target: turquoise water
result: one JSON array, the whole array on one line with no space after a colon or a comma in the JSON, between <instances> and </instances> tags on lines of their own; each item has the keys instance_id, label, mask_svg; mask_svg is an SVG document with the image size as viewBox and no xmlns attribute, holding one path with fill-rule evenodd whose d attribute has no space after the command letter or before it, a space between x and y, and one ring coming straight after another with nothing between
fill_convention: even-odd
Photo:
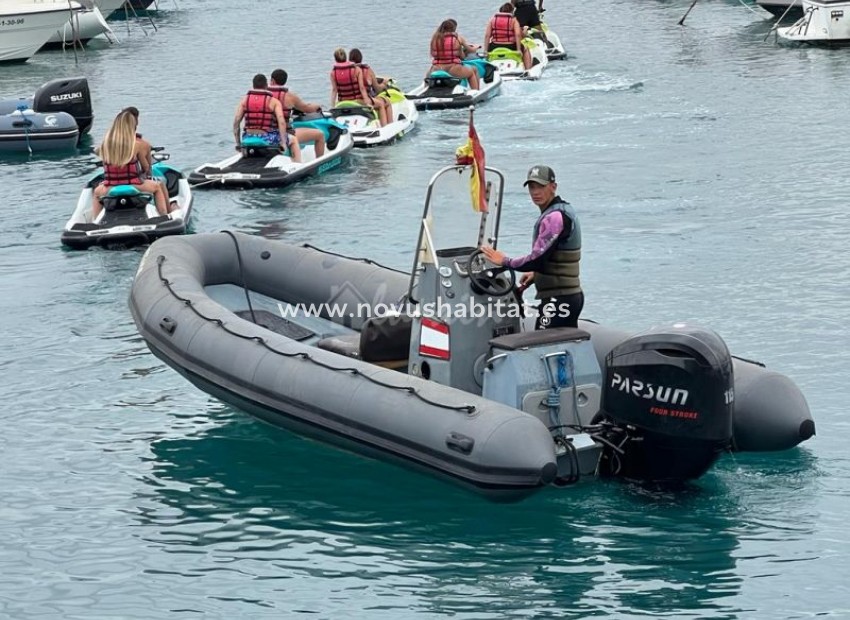
<instances>
[{"instance_id":1,"label":"turquoise water","mask_svg":"<svg viewBox=\"0 0 850 620\"><path fill-rule=\"evenodd\" d=\"M130 320L125 300L142 252L68 252L58 238L94 161L92 155L0 162L0 198L5 206L0 255L1 396L6 404L0 441L0 618L269 618L548 617L797 618L850 616L850 594L846 585L848 489L846 386L850 341L845 325L850 289L845 176L850 58L847 53L762 43L770 24L732 0L700 1L683 28L675 26L690 2L603 0L587 5L551 1L547 17L574 57L549 68L539 83L509 84L475 115L489 161L508 175L502 244L512 254L526 250L535 211L520 186L529 165L549 163L583 220L585 316L628 329L683 319L714 327L737 355L759 359L796 380L809 400L820 434L800 449L780 454L727 456L691 490L677 495L653 494L620 484L591 482L543 493L518 505L494 505L438 481L313 443L259 423L199 392L149 354ZM0 66L0 95L27 94L52 77L79 74L89 77L96 105L95 138L101 137L114 113L128 104L142 109L141 131L185 170L231 153L230 115L254 73L283 66L304 99L326 102L331 55L335 46L359 46L377 70L412 88L427 67L427 38L438 21L454 15L467 38L479 39L495 3L331 1L299 3L180 0L179 10L164 2L156 31L118 24L119 47L92 46L75 67L73 55L51 51L21 66ZM355 153L347 168L283 191L197 193L195 231L234 229L372 258L396 267L408 268L427 181L465 139L465 112L425 113L417 131L392 148Z\"/></svg>"}]
</instances>

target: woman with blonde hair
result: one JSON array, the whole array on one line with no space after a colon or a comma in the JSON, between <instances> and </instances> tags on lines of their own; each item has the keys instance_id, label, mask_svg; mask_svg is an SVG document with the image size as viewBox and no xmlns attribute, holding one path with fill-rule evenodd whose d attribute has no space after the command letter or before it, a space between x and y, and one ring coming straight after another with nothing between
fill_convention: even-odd
<instances>
[{"instance_id":1,"label":"woman with blonde hair","mask_svg":"<svg viewBox=\"0 0 850 620\"><path fill-rule=\"evenodd\" d=\"M100 199L113 187L120 185L134 185L140 192L153 194L158 214L165 216L168 212L168 204L167 191L162 183L153 179L146 179L140 161L140 148L136 136L137 121L131 111L125 110L118 114L104 137L103 141L96 151L103 162L104 181L93 190L92 220L96 218L102 210Z\"/></svg>"}]
</instances>

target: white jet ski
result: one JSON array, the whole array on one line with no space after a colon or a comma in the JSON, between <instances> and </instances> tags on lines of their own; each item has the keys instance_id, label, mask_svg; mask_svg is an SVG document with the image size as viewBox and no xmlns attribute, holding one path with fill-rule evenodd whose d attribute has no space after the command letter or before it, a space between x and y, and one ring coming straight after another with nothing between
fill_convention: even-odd
<instances>
[{"instance_id":1,"label":"white jet ski","mask_svg":"<svg viewBox=\"0 0 850 620\"><path fill-rule=\"evenodd\" d=\"M435 109L466 108L496 96L499 92L502 81L501 75L496 67L484 59L477 58L463 61L463 64L475 67L478 71L480 82L480 88L476 90L470 88L467 80L455 77L444 71L438 71L431 73L419 87L407 93L407 97L414 100L416 108L421 110Z\"/></svg>"},{"instance_id":2,"label":"white jet ski","mask_svg":"<svg viewBox=\"0 0 850 620\"><path fill-rule=\"evenodd\" d=\"M420 115L413 101L408 98L390 82L388 88L377 96L391 103L391 122L381 128L377 112L373 108L362 105L354 101L343 101L339 103L331 110L331 114L337 122L347 127L352 137L355 147L366 147L387 145L397 140L413 129Z\"/></svg>"},{"instance_id":3,"label":"white jet ski","mask_svg":"<svg viewBox=\"0 0 850 620\"><path fill-rule=\"evenodd\" d=\"M314 113L293 121L290 126L319 129L325 134L326 146L324 154L317 158L314 143L301 143L301 162L294 162L288 154L281 151L278 145L271 145L260 137L248 137L243 140L238 153L219 162L203 164L190 173L188 180L193 185L209 188L231 188L284 187L313 175L320 175L338 167L349 154L353 147L352 135L346 127L320 113Z\"/></svg>"},{"instance_id":4,"label":"white jet ski","mask_svg":"<svg viewBox=\"0 0 850 620\"><path fill-rule=\"evenodd\" d=\"M550 29L546 23L541 22L542 31L535 28L529 29L528 34L530 37L538 39L542 41L546 47L546 54L549 60L561 60L567 58L567 54L563 45L559 37L554 31Z\"/></svg>"},{"instance_id":5,"label":"white jet ski","mask_svg":"<svg viewBox=\"0 0 850 620\"><path fill-rule=\"evenodd\" d=\"M166 185L171 212L162 216L157 212L152 194L140 192L134 185L121 185L113 187L101 200L103 207L96 218L92 218L93 191L104 179L103 169L98 170L83 189L74 212L66 224L61 237L62 243L70 248L83 249L97 245L105 247L124 247L149 243L160 237L185 233L190 220L193 198L189 183L179 170L161 162L168 158L167 154L156 152L153 157L158 161L152 167L153 176L163 179Z\"/></svg>"},{"instance_id":6,"label":"white jet ski","mask_svg":"<svg viewBox=\"0 0 850 620\"><path fill-rule=\"evenodd\" d=\"M526 36L521 43L530 51L532 62L532 67L526 70L523 63L522 55L514 48L498 47L488 52L487 61L496 66L503 80L507 81L520 79L531 80L539 79L548 63L545 43L539 39Z\"/></svg>"}]
</instances>

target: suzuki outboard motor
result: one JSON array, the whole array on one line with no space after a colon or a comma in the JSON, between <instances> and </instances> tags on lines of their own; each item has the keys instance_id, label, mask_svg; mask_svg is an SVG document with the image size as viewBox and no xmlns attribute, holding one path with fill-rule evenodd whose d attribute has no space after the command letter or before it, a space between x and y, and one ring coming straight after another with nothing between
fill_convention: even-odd
<instances>
[{"instance_id":1,"label":"suzuki outboard motor","mask_svg":"<svg viewBox=\"0 0 850 620\"><path fill-rule=\"evenodd\" d=\"M726 344L714 331L678 324L669 327L655 328L637 335L616 346L606 357L605 380L602 396L602 416L610 425L603 435L617 450L609 448L603 457L601 471L638 481L673 482L693 479L702 475L731 444L734 398L732 360Z\"/></svg>"},{"instance_id":2,"label":"suzuki outboard motor","mask_svg":"<svg viewBox=\"0 0 850 620\"><path fill-rule=\"evenodd\" d=\"M92 100L87 80L83 76L73 78L57 79L46 83L37 90L33 98L33 110L42 113L66 112L75 118L81 136L89 131L93 122Z\"/></svg>"}]
</instances>

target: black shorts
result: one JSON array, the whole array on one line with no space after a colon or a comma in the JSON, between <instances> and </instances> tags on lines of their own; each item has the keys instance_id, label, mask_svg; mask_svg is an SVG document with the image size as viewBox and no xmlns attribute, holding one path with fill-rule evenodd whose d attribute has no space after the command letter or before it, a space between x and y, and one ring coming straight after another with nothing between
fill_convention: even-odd
<instances>
[{"instance_id":1,"label":"black shorts","mask_svg":"<svg viewBox=\"0 0 850 620\"><path fill-rule=\"evenodd\" d=\"M542 299L538 308L538 315L536 320L535 329L539 330L562 327L577 327L579 316L584 306L584 296L583 291L575 294Z\"/></svg>"},{"instance_id":2,"label":"black shorts","mask_svg":"<svg viewBox=\"0 0 850 620\"><path fill-rule=\"evenodd\" d=\"M491 42L488 47L488 51L493 51L494 49L501 48L516 50L516 43L499 43Z\"/></svg>"},{"instance_id":3,"label":"black shorts","mask_svg":"<svg viewBox=\"0 0 850 620\"><path fill-rule=\"evenodd\" d=\"M537 28L541 26L541 22L539 13L534 3L519 4L515 8L514 15L518 21L521 27Z\"/></svg>"}]
</instances>

